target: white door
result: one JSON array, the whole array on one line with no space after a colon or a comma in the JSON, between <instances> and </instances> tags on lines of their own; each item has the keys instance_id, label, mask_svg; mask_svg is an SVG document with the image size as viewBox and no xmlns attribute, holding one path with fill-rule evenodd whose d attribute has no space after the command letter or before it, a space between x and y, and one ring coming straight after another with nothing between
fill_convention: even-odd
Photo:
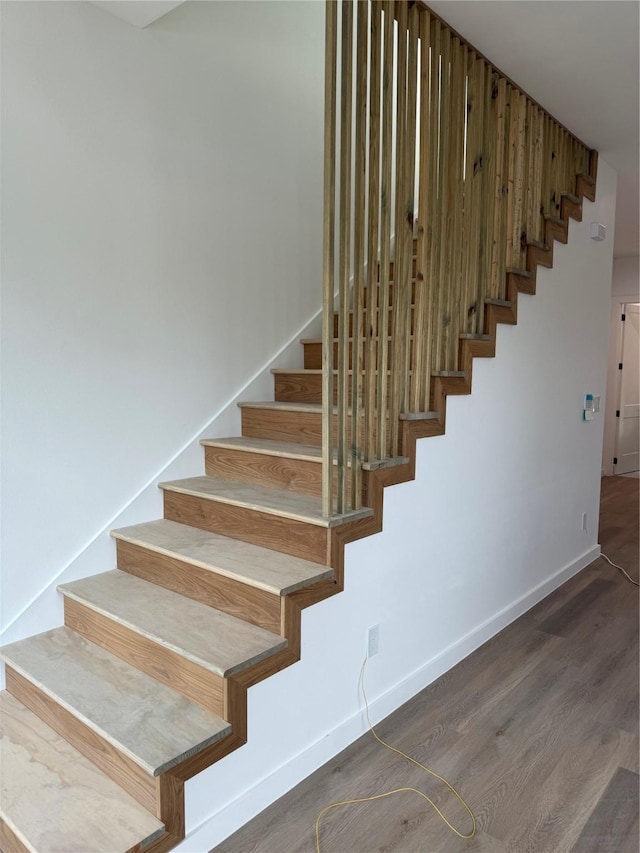
<instances>
[{"instance_id":1,"label":"white door","mask_svg":"<svg viewBox=\"0 0 640 853\"><path fill-rule=\"evenodd\" d=\"M623 324L622 341L620 394L616 456L617 462L614 467L614 474L623 474L640 470L640 304L626 304L624 310L625 320Z\"/></svg>"}]
</instances>

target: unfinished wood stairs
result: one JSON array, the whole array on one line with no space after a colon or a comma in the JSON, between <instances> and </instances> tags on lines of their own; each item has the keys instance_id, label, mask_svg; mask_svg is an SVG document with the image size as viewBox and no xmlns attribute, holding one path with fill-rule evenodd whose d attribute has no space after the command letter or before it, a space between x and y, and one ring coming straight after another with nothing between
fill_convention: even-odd
<instances>
[{"instance_id":1,"label":"unfinished wood stairs","mask_svg":"<svg viewBox=\"0 0 640 853\"><path fill-rule=\"evenodd\" d=\"M381 530L384 486L413 479L416 438L444 434L447 396L471 393L473 359L495 356L497 324L517 322L518 293L535 294L537 266L551 267L554 241L567 242L569 218L581 220L582 198L595 199L595 181L581 174L574 195L563 195L560 218L547 217L545 243L528 244L526 269L507 271L507 300L486 300L483 334L460 336L458 369L434 376L429 413L401 418L399 456L393 465L365 465L362 509L326 520L321 513L321 343L305 339L303 368L275 372L275 401L242 403L242 436L203 440L206 476L159 484L164 494L164 518L114 531L118 569L59 586L65 605L65 625L3 648L8 690L0 696L2 719L2 785L0 846L5 853L20 851L96 853L143 850L154 853L171 849L184 837L184 782L246 742L248 687L299 660L302 609L343 590L345 543Z\"/></svg>"}]
</instances>

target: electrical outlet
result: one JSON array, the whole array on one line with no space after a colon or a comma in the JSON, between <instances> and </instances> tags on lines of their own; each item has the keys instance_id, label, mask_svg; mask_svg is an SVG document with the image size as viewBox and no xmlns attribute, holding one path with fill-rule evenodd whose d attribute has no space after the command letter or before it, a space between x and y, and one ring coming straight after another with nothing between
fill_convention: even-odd
<instances>
[{"instance_id":1,"label":"electrical outlet","mask_svg":"<svg viewBox=\"0 0 640 853\"><path fill-rule=\"evenodd\" d=\"M379 624L368 628L367 639L367 657L369 658L378 654L379 648Z\"/></svg>"},{"instance_id":2,"label":"electrical outlet","mask_svg":"<svg viewBox=\"0 0 640 853\"><path fill-rule=\"evenodd\" d=\"M581 528L582 526L582 531L587 532L587 513L583 513L582 516L582 523Z\"/></svg>"}]
</instances>

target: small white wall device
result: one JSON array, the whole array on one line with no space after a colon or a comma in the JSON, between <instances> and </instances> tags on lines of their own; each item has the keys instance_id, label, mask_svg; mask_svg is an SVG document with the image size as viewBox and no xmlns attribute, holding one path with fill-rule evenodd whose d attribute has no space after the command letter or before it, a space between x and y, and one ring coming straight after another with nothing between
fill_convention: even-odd
<instances>
[{"instance_id":1,"label":"small white wall device","mask_svg":"<svg viewBox=\"0 0 640 853\"><path fill-rule=\"evenodd\" d=\"M606 226L600 223L595 222L591 223L590 230L590 236L592 240L599 241L604 241L606 237Z\"/></svg>"},{"instance_id":2,"label":"small white wall device","mask_svg":"<svg viewBox=\"0 0 640 853\"><path fill-rule=\"evenodd\" d=\"M600 396L595 396L592 394L586 394L584 400L583 420L588 421L593 420L596 413L600 412Z\"/></svg>"}]
</instances>

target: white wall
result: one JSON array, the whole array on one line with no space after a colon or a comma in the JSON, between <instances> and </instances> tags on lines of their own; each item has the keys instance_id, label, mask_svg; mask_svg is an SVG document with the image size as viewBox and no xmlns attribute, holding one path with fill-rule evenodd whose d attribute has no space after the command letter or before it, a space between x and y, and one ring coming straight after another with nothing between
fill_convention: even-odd
<instances>
[{"instance_id":1,"label":"white wall","mask_svg":"<svg viewBox=\"0 0 640 853\"><path fill-rule=\"evenodd\" d=\"M374 720L386 715L597 556L602 416L588 423L581 420L584 394L604 394L613 240L597 243L588 238L591 221L601 221L613 234L616 176L606 162L600 162L597 203L585 202L583 223L570 222L568 246L555 245L554 270L538 270L538 295L520 297L518 326L499 328L496 359L474 362L473 395L448 400L447 435L418 442L416 481L386 490L383 533L346 547L346 591L304 612L302 662L256 686L249 693L249 744L186 784L189 837L178 849L190 853L207 850L364 732L364 722L357 686L369 626L380 624L380 654L369 662L367 679ZM589 522L586 534L580 527L584 511Z\"/></svg>"},{"instance_id":2,"label":"white wall","mask_svg":"<svg viewBox=\"0 0 640 853\"><path fill-rule=\"evenodd\" d=\"M217 413L216 432L237 430L237 418L224 405L310 317L319 301L323 5L304 3L188 3L145 31L134 30L83 3L3 3L4 471L3 588L6 614L15 615L59 571L67 578L112 567L113 549L102 529L159 515L160 499L148 484L177 453L163 477L201 472L201 451L190 439ZM362 733L365 727L356 687L368 626L379 623L381 650L367 672L373 719L383 717L596 556L602 420L581 421L582 396L604 391L611 273L611 240L595 244L587 235L595 218L613 230L616 174L601 161L597 204L585 203L584 223L570 223L570 245L556 246L554 271L539 270L537 297L521 297L519 326L499 328L497 359L475 364L473 396L449 400L446 436L419 442L416 481L387 490L383 533L347 547L345 593L304 612L302 661L249 691L249 744L187 783L187 825L183 853L207 850ZM9 638L56 624L59 603L51 586L12 628ZM246 392L247 399L265 393L262 373ZM582 512L589 516L588 532L581 531Z\"/></svg>"},{"instance_id":3,"label":"white wall","mask_svg":"<svg viewBox=\"0 0 640 853\"><path fill-rule=\"evenodd\" d=\"M602 461L602 472L606 475L613 475L617 422L615 412L618 406L619 388L619 377L618 364L620 359L622 306L628 302L640 302L640 258L636 256L614 258L610 310L610 321L605 422Z\"/></svg>"},{"instance_id":4,"label":"white wall","mask_svg":"<svg viewBox=\"0 0 640 853\"><path fill-rule=\"evenodd\" d=\"M46 608L16 630L22 635L51 616L50 580L60 573L84 574L112 568L114 551L104 530L139 491L146 497L137 518L161 515L160 493L144 489L165 467L316 312L321 302L322 173L324 8L321 2L189 2L145 30L139 30L84 2L2 3L2 409L2 625L6 626L45 588ZM217 434L238 431L235 410L213 426ZM181 475L202 473L202 456L196 447Z\"/></svg>"}]
</instances>

